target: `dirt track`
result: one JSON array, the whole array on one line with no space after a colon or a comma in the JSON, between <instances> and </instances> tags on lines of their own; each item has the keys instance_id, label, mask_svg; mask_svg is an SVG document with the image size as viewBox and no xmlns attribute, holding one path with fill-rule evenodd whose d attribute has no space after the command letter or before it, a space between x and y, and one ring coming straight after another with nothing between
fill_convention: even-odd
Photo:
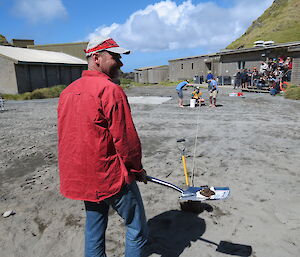
<instances>
[{"instance_id":1,"label":"dirt track","mask_svg":"<svg viewBox=\"0 0 300 257\"><path fill-rule=\"evenodd\" d=\"M216 245L202 240L206 239L218 244L221 240L251 246L253 250L252 256L265 256L280 257L298 256L300 250L299 245L300 209L299 202L300 142L299 138L300 102L285 99L279 96L273 97L267 94L246 94L245 98L229 97L230 88L222 88L218 97L218 107L178 108L175 88L154 86L145 88L137 87L126 90L127 96L170 96L174 98L160 105L148 104L131 104L133 117L143 145L143 165L150 175L166 180L179 186L184 186L184 179L180 156L175 139L185 138L187 142L187 161L189 172L195 167L194 185L230 186L232 192L229 200L210 202L202 205L203 211L197 215L180 211L177 192L150 183L146 185L140 184L149 223L150 232L152 239L147 256L226 256L216 251ZM2 257L42 257L82 256L83 242L84 214L82 202L65 199L58 194L56 118L57 99L48 99L22 102L10 101L6 103L7 111L0 113L0 137L2 150L0 154L0 213L12 209L17 213L13 216L1 220L0 251ZM107 256L122 256L123 251L124 229L120 219L112 210L107 237ZM192 89L184 91L186 103ZM197 119L199 123L196 148L194 152L197 127ZM207 104L207 92L203 91Z\"/></svg>"}]
</instances>

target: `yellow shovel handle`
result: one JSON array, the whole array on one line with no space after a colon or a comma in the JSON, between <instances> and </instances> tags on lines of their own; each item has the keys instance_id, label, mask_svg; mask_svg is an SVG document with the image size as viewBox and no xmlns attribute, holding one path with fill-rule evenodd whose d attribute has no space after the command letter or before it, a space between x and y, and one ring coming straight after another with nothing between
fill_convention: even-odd
<instances>
[{"instance_id":1,"label":"yellow shovel handle","mask_svg":"<svg viewBox=\"0 0 300 257\"><path fill-rule=\"evenodd\" d=\"M185 177L186 185L189 186L188 174L186 164L186 160L184 155L182 155L182 161L184 169L184 173Z\"/></svg>"}]
</instances>

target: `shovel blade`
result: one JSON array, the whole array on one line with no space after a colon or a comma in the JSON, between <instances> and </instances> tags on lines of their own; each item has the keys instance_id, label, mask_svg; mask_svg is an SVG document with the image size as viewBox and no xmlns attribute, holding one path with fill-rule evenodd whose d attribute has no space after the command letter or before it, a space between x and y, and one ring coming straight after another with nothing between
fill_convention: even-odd
<instances>
[{"instance_id":1,"label":"shovel blade","mask_svg":"<svg viewBox=\"0 0 300 257\"><path fill-rule=\"evenodd\" d=\"M227 254L241 256L245 257L247 256L251 256L252 252L252 247L248 245L237 244L225 241L220 241L220 242L216 251Z\"/></svg>"},{"instance_id":2,"label":"shovel blade","mask_svg":"<svg viewBox=\"0 0 300 257\"><path fill-rule=\"evenodd\" d=\"M205 196L200 194L200 192L201 190L207 188L205 187L189 187L187 190L183 191L183 192L180 198L181 201L196 201L215 200L221 200L225 199L229 196L230 192L230 188L228 187L210 187L210 188L215 194L208 197Z\"/></svg>"}]
</instances>

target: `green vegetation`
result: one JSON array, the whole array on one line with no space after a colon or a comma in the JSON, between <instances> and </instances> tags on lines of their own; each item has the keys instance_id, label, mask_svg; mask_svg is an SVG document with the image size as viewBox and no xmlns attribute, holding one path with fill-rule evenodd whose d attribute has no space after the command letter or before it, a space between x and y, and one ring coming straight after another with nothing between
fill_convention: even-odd
<instances>
[{"instance_id":1,"label":"green vegetation","mask_svg":"<svg viewBox=\"0 0 300 257\"><path fill-rule=\"evenodd\" d=\"M161 82L157 84L145 83L141 83L135 82L132 80L128 79L121 79L121 87L124 88L130 88L132 86L176 86L180 81L173 82L167 81Z\"/></svg>"},{"instance_id":2,"label":"green vegetation","mask_svg":"<svg viewBox=\"0 0 300 257\"><path fill-rule=\"evenodd\" d=\"M285 98L295 100L300 100L300 86L290 84L287 88L284 94Z\"/></svg>"},{"instance_id":3,"label":"green vegetation","mask_svg":"<svg viewBox=\"0 0 300 257\"><path fill-rule=\"evenodd\" d=\"M23 100L40 99L51 98L55 98L59 97L60 93L66 88L66 85L59 85L48 88L43 88L37 89L31 92L27 92L22 94L3 94L1 95L4 99L9 100ZM157 84L153 84L137 83L130 79L121 79L121 87L125 89L125 88L129 88L133 86L157 86L161 85L166 86L173 86L178 84L180 82L164 82Z\"/></svg>"},{"instance_id":4,"label":"green vegetation","mask_svg":"<svg viewBox=\"0 0 300 257\"><path fill-rule=\"evenodd\" d=\"M175 86L179 84L179 83L183 81L176 81L174 82L166 81L164 82L160 82L160 85L167 86ZM190 81L192 81L191 79Z\"/></svg>"},{"instance_id":5,"label":"green vegetation","mask_svg":"<svg viewBox=\"0 0 300 257\"><path fill-rule=\"evenodd\" d=\"M253 43L259 40L268 41L272 40L276 43L283 43L296 41L300 41L300 0L275 0L271 6L256 20L252 24L242 36L230 44L227 48L228 49L246 48L253 47Z\"/></svg>"},{"instance_id":6,"label":"green vegetation","mask_svg":"<svg viewBox=\"0 0 300 257\"><path fill-rule=\"evenodd\" d=\"M66 86L64 85L59 85L48 88L43 88L37 89L31 92L25 92L27 93L12 95L14 94L3 94L2 97L7 100L28 100L35 99L54 98L59 97L60 94Z\"/></svg>"},{"instance_id":7,"label":"green vegetation","mask_svg":"<svg viewBox=\"0 0 300 257\"><path fill-rule=\"evenodd\" d=\"M4 36L0 34L0 45L6 45L8 43L5 37L6 36Z\"/></svg>"},{"instance_id":8,"label":"green vegetation","mask_svg":"<svg viewBox=\"0 0 300 257\"><path fill-rule=\"evenodd\" d=\"M120 81L121 85L129 84L133 82L133 80L128 78L120 78Z\"/></svg>"}]
</instances>

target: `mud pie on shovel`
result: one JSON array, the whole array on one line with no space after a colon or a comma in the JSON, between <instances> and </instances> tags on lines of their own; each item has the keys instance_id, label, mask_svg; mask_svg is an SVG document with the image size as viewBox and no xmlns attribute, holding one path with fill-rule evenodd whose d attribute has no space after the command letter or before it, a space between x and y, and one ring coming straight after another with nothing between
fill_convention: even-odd
<instances>
[{"instance_id":1,"label":"mud pie on shovel","mask_svg":"<svg viewBox=\"0 0 300 257\"><path fill-rule=\"evenodd\" d=\"M200 196L204 197L202 196L209 198L214 195L215 195L215 191L214 193L213 188L209 188L207 187L205 188L204 188L197 192L197 196L200 197L198 196L202 197Z\"/></svg>"}]
</instances>

